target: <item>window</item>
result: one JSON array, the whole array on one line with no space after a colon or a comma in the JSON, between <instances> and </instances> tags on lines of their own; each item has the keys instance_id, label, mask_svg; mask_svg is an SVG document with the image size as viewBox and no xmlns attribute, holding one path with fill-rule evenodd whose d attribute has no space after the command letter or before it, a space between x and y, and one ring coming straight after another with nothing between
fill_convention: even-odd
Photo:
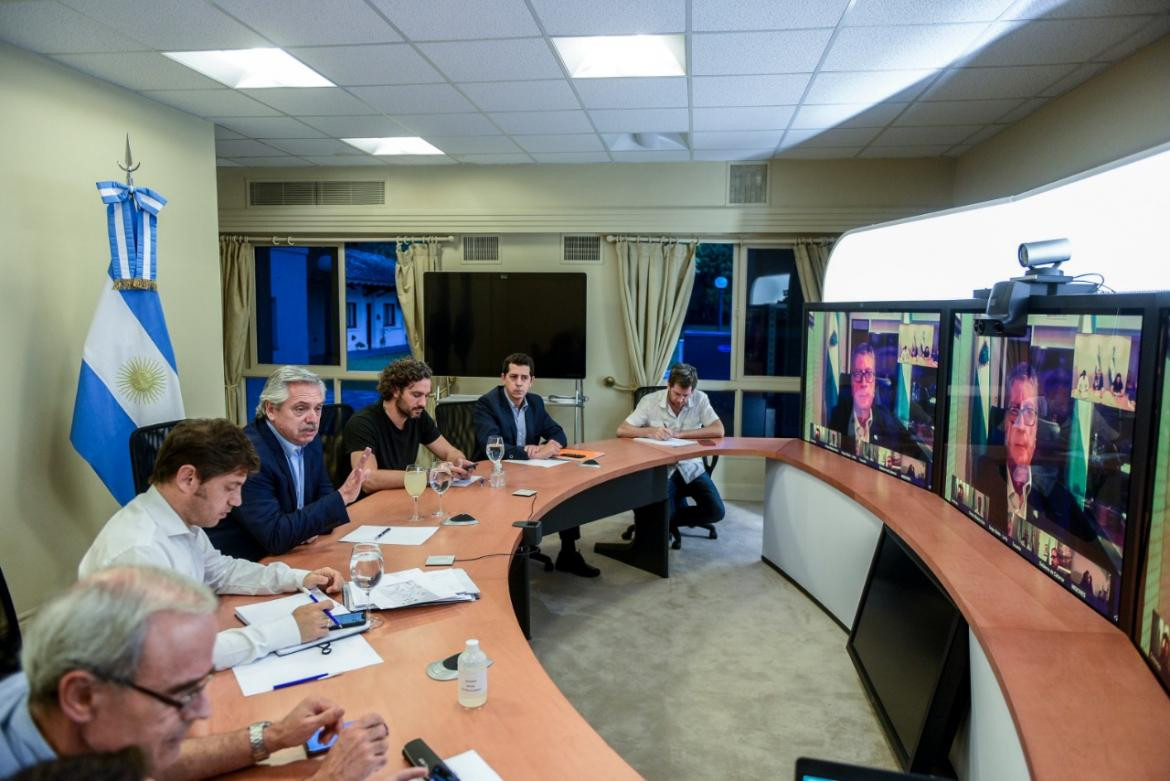
<instances>
[{"instance_id":1,"label":"window","mask_svg":"<svg viewBox=\"0 0 1170 781\"><path fill-rule=\"evenodd\" d=\"M393 327L397 325L397 306L393 303L387 302L383 304L383 327Z\"/></svg>"},{"instance_id":2,"label":"window","mask_svg":"<svg viewBox=\"0 0 1170 781\"><path fill-rule=\"evenodd\" d=\"M762 437L798 437L800 433L800 393L746 392L743 395L743 409L740 430L741 436Z\"/></svg>"},{"instance_id":3,"label":"window","mask_svg":"<svg viewBox=\"0 0 1170 781\"><path fill-rule=\"evenodd\" d=\"M347 329L352 329L357 327L356 303L346 303L346 325Z\"/></svg>"},{"instance_id":4,"label":"window","mask_svg":"<svg viewBox=\"0 0 1170 781\"><path fill-rule=\"evenodd\" d=\"M380 401L380 395L378 394L376 381L361 381L341 380L341 398L342 402L350 405L356 411L373 403Z\"/></svg>"},{"instance_id":5,"label":"window","mask_svg":"<svg viewBox=\"0 0 1170 781\"><path fill-rule=\"evenodd\" d=\"M396 254L394 243L347 243L345 247L346 306L355 312L351 323L347 317L346 340L347 367L349 371L379 371L392 361L410 354L404 325L400 325L395 313L397 305L397 289L395 280Z\"/></svg>"},{"instance_id":6,"label":"window","mask_svg":"<svg viewBox=\"0 0 1170 781\"><path fill-rule=\"evenodd\" d=\"M338 272L335 249L331 247L257 247L255 251L256 281L256 363L274 365L289 364L335 366L341 364L338 337Z\"/></svg>"},{"instance_id":7,"label":"window","mask_svg":"<svg viewBox=\"0 0 1170 781\"><path fill-rule=\"evenodd\" d=\"M734 245L721 243L701 243L696 247L694 284L678 345L670 363L684 362L695 366L701 379L726 380L731 379L732 363L731 340L733 312L733 287Z\"/></svg>"},{"instance_id":8,"label":"window","mask_svg":"<svg viewBox=\"0 0 1170 781\"><path fill-rule=\"evenodd\" d=\"M747 252L746 285L746 308L744 328L743 370L744 376L800 376L803 299L796 269L794 252L787 248L750 248Z\"/></svg>"}]
</instances>

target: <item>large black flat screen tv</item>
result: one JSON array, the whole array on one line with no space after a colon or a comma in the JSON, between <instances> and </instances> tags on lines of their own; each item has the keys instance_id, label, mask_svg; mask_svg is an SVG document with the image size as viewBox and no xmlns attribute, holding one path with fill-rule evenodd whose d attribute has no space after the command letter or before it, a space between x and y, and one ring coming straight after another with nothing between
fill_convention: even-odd
<instances>
[{"instance_id":1,"label":"large black flat screen tv","mask_svg":"<svg viewBox=\"0 0 1170 781\"><path fill-rule=\"evenodd\" d=\"M546 378L584 379L586 364L586 273L427 272L424 279L424 336L426 361L436 374L472 377L499 377L502 359L513 352L525 352L535 360L534 376Z\"/></svg>"}]
</instances>

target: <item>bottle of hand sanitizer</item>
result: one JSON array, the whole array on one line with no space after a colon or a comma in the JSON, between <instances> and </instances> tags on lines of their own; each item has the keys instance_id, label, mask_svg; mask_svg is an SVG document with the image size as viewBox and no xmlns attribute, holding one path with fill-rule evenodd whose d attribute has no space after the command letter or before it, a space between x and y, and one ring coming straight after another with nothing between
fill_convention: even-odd
<instances>
[{"instance_id":1,"label":"bottle of hand sanitizer","mask_svg":"<svg viewBox=\"0 0 1170 781\"><path fill-rule=\"evenodd\" d=\"M480 648L478 639L469 639L463 652L459 655L457 664L458 680L458 702L466 708L477 708L485 705L488 694L488 681L487 658Z\"/></svg>"}]
</instances>

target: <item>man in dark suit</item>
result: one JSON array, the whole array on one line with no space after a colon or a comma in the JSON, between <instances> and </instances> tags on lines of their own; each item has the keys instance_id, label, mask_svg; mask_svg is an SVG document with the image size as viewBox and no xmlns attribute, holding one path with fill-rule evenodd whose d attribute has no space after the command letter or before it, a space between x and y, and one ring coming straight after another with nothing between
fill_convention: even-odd
<instances>
[{"instance_id":1,"label":"man in dark suit","mask_svg":"<svg viewBox=\"0 0 1170 781\"><path fill-rule=\"evenodd\" d=\"M850 372L851 397L849 401L844 400L835 407L829 427L842 434L842 450L855 454L859 452L859 443L865 442L897 452L914 459L926 462L927 456L899 420L890 412L879 404L875 404L877 379L875 354L871 345L863 341L853 348L851 357Z\"/></svg>"},{"instance_id":2,"label":"man in dark suit","mask_svg":"<svg viewBox=\"0 0 1170 781\"><path fill-rule=\"evenodd\" d=\"M248 479L242 490L242 503L219 524L207 530L212 543L224 554L256 561L266 556L279 554L349 521L346 506L358 497L366 472L363 459L337 491L332 486L324 463L323 448L317 434L324 397L324 384L316 374L298 366L283 366L273 373L262 390L255 419L243 429L261 459L260 471Z\"/></svg>"},{"instance_id":3,"label":"man in dark suit","mask_svg":"<svg viewBox=\"0 0 1170 781\"><path fill-rule=\"evenodd\" d=\"M487 439L494 435L502 436L505 448L504 459L555 458L568 440L562 428L548 413L540 396L528 392L534 378L534 363L531 357L522 353L515 353L506 357L502 363L501 385L486 393L477 400L474 412L476 439L476 460L486 458ZM556 569L585 577L597 577L601 571L588 564L576 548L576 542L580 537L580 528L575 527L560 532L562 547L555 564Z\"/></svg>"}]
</instances>

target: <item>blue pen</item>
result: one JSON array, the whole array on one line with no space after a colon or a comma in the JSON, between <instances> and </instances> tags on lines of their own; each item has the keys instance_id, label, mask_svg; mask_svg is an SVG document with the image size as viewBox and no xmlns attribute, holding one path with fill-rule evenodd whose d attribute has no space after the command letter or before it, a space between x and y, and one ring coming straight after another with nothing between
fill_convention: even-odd
<instances>
[{"instance_id":1,"label":"blue pen","mask_svg":"<svg viewBox=\"0 0 1170 781\"><path fill-rule=\"evenodd\" d=\"M324 613L330 620L336 628L341 628L341 625L329 610L323 610ZM309 596L313 603L319 603L320 601L311 591L301 586L302 591Z\"/></svg>"},{"instance_id":2,"label":"blue pen","mask_svg":"<svg viewBox=\"0 0 1170 781\"><path fill-rule=\"evenodd\" d=\"M273 691L291 687L297 685L318 680L329 677L328 672L319 674L299 679L274 685Z\"/></svg>"}]
</instances>

